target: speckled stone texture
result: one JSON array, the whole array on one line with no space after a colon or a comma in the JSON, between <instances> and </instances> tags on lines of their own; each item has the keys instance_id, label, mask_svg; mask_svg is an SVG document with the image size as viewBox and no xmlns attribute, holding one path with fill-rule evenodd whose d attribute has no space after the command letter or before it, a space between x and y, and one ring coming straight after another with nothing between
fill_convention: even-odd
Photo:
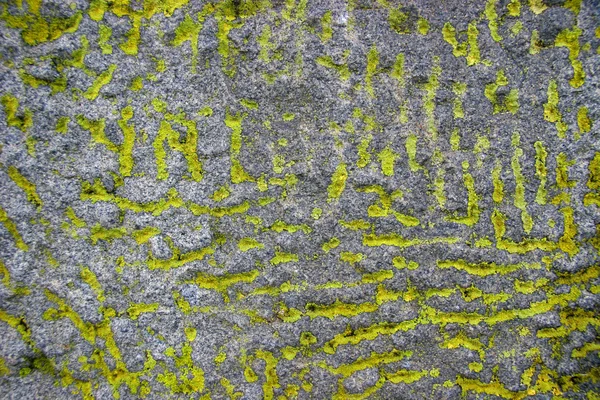
<instances>
[{"instance_id":1,"label":"speckled stone texture","mask_svg":"<svg viewBox=\"0 0 600 400\"><path fill-rule=\"evenodd\" d=\"M0 5L0 398L15 399L458 399L600 399L600 80L600 3L595 0L293 0L1 0Z\"/></svg>"}]
</instances>

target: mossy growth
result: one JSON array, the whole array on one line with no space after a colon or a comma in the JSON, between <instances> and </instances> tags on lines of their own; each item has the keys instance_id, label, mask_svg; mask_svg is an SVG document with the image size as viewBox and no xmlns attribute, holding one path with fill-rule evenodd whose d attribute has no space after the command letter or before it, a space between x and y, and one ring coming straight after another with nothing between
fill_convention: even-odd
<instances>
[{"instance_id":1,"label":"mossy growth","mask_svg":"<svg viewBox=\"0 0 600 400\"><path fill-rule=\"evenodd\" d=\"M577 88L581 87L584 84L586 75L581 62L578 58L580 51L580 45L579 38L583 32L579 27L575 26L572 30L566 29L562 31L556 36L555 43L555 47L566 47L569 52L569 59L571 62L573 69L573 77L569 82L572 87Z\"/></svg>"},{"instance_id":2,"label":"mossy growth","mask_svg":"<svg viewBox=\"0 0 600 400\"><path fill-rule=\"evenodd\" d=\"M19 115L19 100L11 94L6 94L0 99L0 103L3 105L6 116L6 123L10 126L15 127L19 129L23 132L28 131L33 125L33 115L31 111L27 108L24 109L23 113Z\"/></svg>"},{"instance_id":3,"label":"mossy growth","mask_svg":"<svg viewBox=\"0 0 600 400\"><path fill-rule=\"evenodd\" d=\"M500 87L508 85L508 80L505 75L504 70L499 70L497 73L495 82L487 84L484 91L485 96L492 103L493 109L493 114L504 112L509 112L513 114L517 113L519 109L519 102L518 89L511 89L505 97L503 102L499 101L497 92Z\"/></svg>"},{"instance_id":4,"label":"mossy growth","mask_svg":"<svg viewBox=\"0 0 600 400\"><path fill-rule=\"evenodd\" d=\"M328 187L328 202L336 200L341 196L346 186L346 181L348 177L348 171L347 173L346 163L340 162L337 167L331 179L331 183Z\"/></svg>"}]
</instances>

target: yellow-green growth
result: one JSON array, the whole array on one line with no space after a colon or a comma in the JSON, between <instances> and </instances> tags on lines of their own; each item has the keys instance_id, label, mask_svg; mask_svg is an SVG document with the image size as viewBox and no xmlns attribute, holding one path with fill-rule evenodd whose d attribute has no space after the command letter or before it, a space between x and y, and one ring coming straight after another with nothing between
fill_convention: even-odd
<instances>
[{"instance_id":1,"label":"yellow-green growth","mask_svg":"<svg viewBox=\"0 0 600 400\"><path fill-rule=\"evenodd\" d=\"M583 31L579 27L575 26L572 30L565 29L558 34L555 40L555 47L566 47L569 51L569 57L573 70L573 77L569 82L572 87L577 88L581 87L584 83L586 74L581 63L578 59L580 48L579 38Z\"/></svg>"},{"instance_id":2,"label":"yellow-green growth","mask_svg":"<svg viewBox=\"0 0 600 400\"><path fill-rule=\"evenodd\" d=\"M99 24L99 39L98 44L102 51L102 54L112 54L113 48L108 42L112 34L112 28L103 24Z\"/></svg>"},{"instance_id":3,"label":"yellow-green growth","mask_svg":"<svg viewBox=\"0 0 600 400\"><path fill-rule=\"evenodd\" d=\"M157 269L162 269L166 271L171 269L180 267L190 262L203 260L208 255L214 253L214 247L208 246L203 248L185 253L182 254L179 249L172 247L174 255L169 259L164 260L154 258L151 253L147 262L148 268L152 270Z\"/></svg>"},{"instance_id":4,"label":"yellow-green growth","mask_svg":"<svg viewBox=\"0 0 600 400\"><path fill-rule=\"evenodd\" d=\"M35 343L33 341L31 337L31 332L29 327L24 317L15 316L10 314L5 311L0 309L0 321L4 322L17 331L21 336L24 342L30 346L34 349L36 349Z\"/></svg>"},{"instance_id":5,"label":"yellow-green growth","mask_svg":"<svg viewBox=\"0 0 600 400\"><path fill-rule=\"evenodd\" d=\"M413 352L411 351L402 351L396 349L385 353L380 353L372 352L369 356L359 357L356 361L346 364L342 364L337 367L331 367L323 362L319 363L320 366L328 370L335 375L340 375L345 378L354 374L355 372L371 368L380 368L386 364L397 363L412 356ZM389 376L393 376L395 374L389 374ZM397 383L401 382L399 379Z\"/></svg>"},{"instance_id":6,"label":"yellow-green growth","mask_svg":"<svg viewBox=\"0 0 600 400\"><path fill-rule=\"evenodd\" d=\"M395 268L400 269L406 269L413 270L417 269L420 265L416 262L411 260L407 263L406 259L402 256L398 256L393 258L392 262Z\"/></svg>"},{"instance_id":7,"label":"yellow-green growth","mask_svg":"<svg viewBox=\"0 0 600 400\"><path fill-rule=\"evenodd\" d=\"M417 26L418 32L422 35L427 35L428 31L429 33L430 25L426 18L420 17L419 18L417 22Z\"/></svg>"},{"instance_id":8,"label":"yellow-green growth","mask_svg":"<svg viewBox=\"0 0 600 400\"><path fill-rule=\"evenodd\" d=\"M298 255L296 254L284 252L276 251L275 256L271 258L270 263L273 265L278 265L284 263L292 262L296 262L299 261Z\"/></svg>"},{"instance_id":9,"label":"yellow-green growth","mask_svg":"<svg viewBox=\"0 0 600 400\"><path fill-rule=\"evenodd\" d=\"M332 304L324 305L312 303L309 303L305 305L306 312L304 313L312 319L319 317L323 317L332 320L339 316L348 317L352 317L364 313L374 312L378 309L378 305L373 303L363 303L359 304L345 303L338 299Z\"/></svg>"},{"instance_id":10,"label":"yellow-green growth","mask_svg":"<svg viewBox=\"0 0 600 400\"><path fill-rule=\"evenodd\" d=\"M471 391L482 395L495 396L507 399L521 399L527 397L526 391L520 392L514 392L508 389L497 379L493 379L489 384L476 379L466 378L459 375L456 380L456 384L461 387L463 397L466 397L466 394Z\"/></svg>"},{"instance_id":11,"label":"yellow-green growth","mask_svg":"<svg viewBox=\"0 0 600 400\"><path fill-rule=\"evenodd\" d=\"M455 127L451 135L450 140L451 147L453 151L457 151L460 150L460 131L458 127Z\"/></svg>"},{"instance_id":12,"label":"yellow-green growth","mask_svg":"<svg viewBox=\"0 0 600 400\"><path fill-rule=\"evenodd\" d=\"M361 261L364 259L364 255L361 253L355 253L347 251L340 253L340 260L344 262L346 262L352 265Z\"/></svg>"},{"instance_id":13,"label":"yellow-green growth","mask_svg":"<svg viewBox=\"0 0 600 400\"><path fill-rule=\"evenodd\" d=\"M578 245L574 239L578 232L576 223L574 217L574 211L572 207L566 207L559 210L563 213L564 223L564 228L563 235L559 238L558 245L563 252L568 253L572 257L578 253L579 251Z\"/></svg>"},{"instance_id":14,"label":"yellow-green growth","mask_svg":"<svg viewBox=\"0 0 600 400\"><path fill-rule=\"evenodd\" d=\"M579 14L582 2L582 0L566 0L564 3L563 7L572 11L575 15L576 16Z\"/></svg>"},{"instance_id":15,"label":"yellow-green growth","mask_svg":"<svg viewBox=\"0 0 600 400\"><path fill-rule=\"evenodd\" d=\"M437 201L440 207L441 208L445 207L446 202L445 187L445 180L444 178L445 174L445 170L442 168L438 168L436 173L436 177L433 183L434 190L433 194ZM441 158L441 151L440 153L439 153ZM436 152L438 151L436 148Z\"/></svg>"},{"instance_id":16,"label":"yellow-green growth","mask_svg":"<svg viewBox=\"0 0 600 400\"><path fill-rule=\"evenodd\" d=\"M450 22L446 22L442 29L442 36L444 40L452 46L453 50L453 55L456 57L463 57L467 55L467 42L460 43L458 42L456 29Z\"/></svg>"},{"instance_id":17,"label":"yellow-green growth","mask_svg":"<svg viewBox=\"0 0 600 400\"><path fill-rule=\"evenodd\" d=\"M71 119L67 116L63 116L58 119L56 126L56 130L58 133L65 134L68 132L68 125Z\"/></svg>"},{"instance_id":18,"label":"yellow-green growth","mask_svg":"<svg viewBox=\"0 0 600 400\"><path fill-rule=\"evenodd\" d=\"M146 243L153 237L159 234L161 231L159 228L155 227L145 227L145 228L138 230L132 232L132 236L135 241L140 245Z\"/></svg>"},{"instance_id":19,"label":"yellow-green growth","mask_svg":"<svg viewBox=\"0 0 600 400\"><path fill-rule=\"evenodd\" d=\"M96 76L96 73L88 69L85 63L85 58L90 52L89 45L89 41L85 35L80 36L81 47L75 50L71 53L71 57L64 61L64 66L72 67L81 69L85 73L90 76Z\"/></svg>"},{"instance_id":20,"label":"yellow-green growth","mask_svg":"<svg viewBox=\"0 0 600 400\"><path fill-rule=\"evenodd\" d=\"M332 56L321 56L316 58L316 63L324 67L335 70L339 74L341 81L346 81L350 78L351 74L349 68L347 64L344 59L344 62L340 64L335 63L331 57Z\"/></svg>"},{"instance_id":21,"label":"yellow-green growth","mask_svg":"<svg viewBox=\"0 0 600 400\"><path fill-rule=\"evenodd\" d=\"M577 122L579 130L578 134L576 136L577 140L583 134L590 132L592 127L592 121L589 116L587 107L579 107L577 115Z\"/></svg>"},{"instance_id":22,"label":"yellow-green growth","mask_svg":"<svg viewBox=\"0 0 600 400\"><path fill-rule=\"evenodd\" d=\"M371 247L386 246L391 246L401 248L406 248L415 246L430 245L440 243L452 244L456 243L460 240L455 237L437 237L425 239L415 238L407 238L395 233L388 233L379 235L373 234L363 234L363 245Z\"/></svg>"},{"instance_id":23,"label":"yellow-green growth","mask_svg":"<svg viewBox=\"0 0 600 400\"><path fill-rule=\"evenodd\" d=\"M364 168L370 163L371 159L371 153L367 150L370 144L373 136L369 134L366 138L363 138L358 146L358 154L359 158L356 165L360 168Z\"/></svg>"},{"instance_id":24,"label":"yellow-green growth","mask_svg":"<svg viewBox=\"0 0 600 400\"><path fill-rule=\"evenodd\" d=\"M107 149L113 152L118 152L118 147L111 141L106 136L104 131L105 125L105 119L95 120L90 120L86 118L82 115L77 115L76 120L81 127L89 131L91 135L92 142L105 145Z\"/></svg>"},{"instance_id":25,"label":"yellow-green growth","mask_svg":"<svg viewBox=\"0 0 600 400\"><path fill-rule=\"evenodd\" d=\"M475 183L473 177L468 171L469 165L468 161L463 161L462 165L463 173L463 181L467 191L468 198L467 215L460 217L456 216L452 217L447 217L446 220L471 226L475 225L479 221L480 213L479 204L480 196L478 196L475 190Z\"/></svg>"},{"instance_id":26,"label":"yellow-green growth","mask_svg":"<svg viewBox=\"0 0 600 400\"><path fill-rule=\"evenodd\" d=\"M347 173L346 163L341 162L338 165L333 175L332 176L331 183L328 187L328 202L330 202L340 198L344 190L346 185L346 181L348 177L348 171Z\"/></svg>"},{"instance_id":27,"label":"yellow-green growth","mask_svg":"<svg viewBox=\"0 0 600 400\"><path fill-rule=\"evenodd\" d=\"M342 243L341 242L338 238L334 237L329 240L322 245L322 249L324 252L328 252L333 249L334 249L340 245Z\"/></svg>"},{"instance_id":28,"label":"yellow-green growth","mask_svg":"<svg viewBox=\"0 0 600 400\"><path fill-rule=\"evenodd\" d=\"M458 119L460 118L464 118L464 111L462 103L462 98L466 91L467 87L466 83L457 82L453 84L453 91L457 97L454 100L454 104L453 108L454 118Z\"/></svg>"},{"instance_id":29,"label":"yellow-green growth","mask_svg":"<svg viewBox=\"0 0 600 400\"><path fill-rule=\"evenodd\" d=\"M100 74L88 89L83 93L84 97L91 101L95 100L98 96L102 88L106 85L112 81L113 74L117 67L116 64L111 64L107 69Z\"/></svg>"},{"instance_id":30,"label":"yellow-green growth","mask_svg":"<svg viewBox=\"0 0 600 400\"><path fill-rule=\"evenodd\" d=\"M344 221L340 221L340 224L346 228L354 231L361 230L365 230L370 228L371 224L361 219L362 220Z\"/></svg>"},{"instance_id":31,"label":"yellow-green growth","mask_svg":"<svg viewBox=\"0 0 600 400\"><path fill-rule=\"evenodd\" d=\"M216 202L220 202L224 200L229 197L231 193L230 192L229 188L226 185L222 186L213 192L210 196L211 199Z\"/></svg>"},{"instance_id":32,"label":"yellow-green growth","mask_svg":"<svg viewBox=\"0 0 600 400\"><path fill-rule=\"evenodd\" d=\"M521 21L516 21L513 25L510 30L512 34L512 36L516 36L522 31L523 27L523 25Z\"/></svg>"},{"instance_id":33,"label":"yellow-green growth","mask_svg":"<svg viewBox=\"0 0 600 400\"><path fill-rule=\"evenodd\" d=\"M32 113L28 108L25 108L22 115L18 115L19 103L17 98L10 94L5 94L0 100L3 106L6 117L6 123L10 126L15 127L19 129L23 132L25 132L33 126Z\"/></svg>"},{"instance_id":34,"label":"yellow-green growth","mask_svg":"<svg viewBox=\"0 0 600 400\"><path fill-rule=\"evenodd\" d=\"M256 269L251 271L242 273L234 273L232 274L226 273L222 275L213 275L200 272L193 281L188 282L195 284L201 288L210 290L214 290L222 294L226 302L228 302L229 298L227 294L227 289L231 286L241 283L251 283L259 276L259 272Z\"/></svg>"},{"instance_id":35,"label":"yellow-green growth","mask_svg":"<svg viewBox=\"0 0 600 400\"><path fill-rule=\"evenodd\" d=\"M212 116L213 112L212 108L209 106L204 106L198 111L198 115L205 117L209 117Z\"/></svg>"},{"instance_id":36,"label":"yellow-green growth","mask_svg":"<svg viewBox=\"0 0 600 400\"><path fill-rule=\"evenodd\" d=\"M333 34L332 13L331 11L326 11L321 19L322 32L320 36L322 42L325 43L332 39Z\"/></svg>"},{"instance_id":37,"label":"yellow-green growth","mask_svg":"<svg viewBox=\"0 0 600 400\"><path fill-rule=\"evenodd\" d=\"M485 346L480 340L476 338L472 338L468 337L465 333L461 331L453 338L446 338L442 344L440 344L440 348L453 349L463 347L467 349L478 353L481 360L484 360L485 356Z\"/></svg>"},{"instance_id":38,"label":"yellow-green growth","mask_svg":"<svg viewBox=\"0 0 600 400\"><path fill-rule=\"evenodd\" d=\"M536 175L540 182L538 189L536 193L536 202L540 205L546 205L547 191L546 187L547 181L547 169L546 164L547 152L542 142L537 140L534 145L536 152L536 162L535 166L536 170Z\"/></svg>"},{"instance_id":39,"label":"yellow-green growth","mask_svg":"<svg viewBox=\"0 0 600 400\"><path fill-rule=\"evenodd\" d=\"M267 351L261 350L256 351L256 357L261 359L265 361L265 368L264 372L265 376L265 380L263 384L263 398L266 400L270 400L274 399L274 390L280 387L278 374L277 373L276 368L279 361L278 359L274 357L272 353Z\"/></svg>"},{"instance_id":40,"label":"yellow-green growth","mask_svg":"<svg viewBox=\"0 0 600 400\"><path fill-rule=\"evenodd\" d=\"M489 22L488 21L488 26L490 30L490 34L494 41L499 42L503 39L498 32L498 15L496 9L496 7L498 0L488 0L485 7L484 13Z\"/></svg>"},{"instance_id":41,"label":"yellow-green growth","mask_svg":"<svg viewBox=\"0 0 600 400\"><path fill-rule=\"evenodd\" d=\"M136 135L133 124L129 124L128 122L133 116L133 109L130 105L121 110L121 119L117 122L123 133L123 141L119 148L119 152L120 174L124 177L130 176L133 168L133 151Z\"/></svg>"},{"instance_id":42,"label":"yellow-green growth","mask_svg":"<svg viewBox=\"0 0 600 400\"><path fill-rule=\"evenodd\" d=\"M170 347L165 350L164 354L173 359L176 367L179 372L179 375L165 368L164 373L156 375L156 380L164 385L174 394L180 393L188 395L195 392L202 392L204 388L204 371L199 367L195 366L192 357L192 347L188 341L181 346L181 356L176 355L174 347Z\"/></svg>"},{"instance_id":43,"label":"yellow-green growth","mask_svg":"<svg viewBox=\"0 0 600 400\"><path fill-rule=\"evenodd\" d=\"M156 312L159 306L159 303L153 303L149 304L141 303L136 303L138 304L133 304L129 307L127 311L129 316L132 320L137 320L142 313Z\"/></svg>"},{"instance_id":44,"label":"yellow-green growth","mask_svg":"<svg viewBox=\"0 0 600 400\"><path fill-rule=\"evenodd\" d=\"M258 248L259 249L263 249L264 245L256 240L252 238L248 237L244 238L242 238L238 243L238 247L241 251L245 252L254 249Z\"/></svg>"},{"instance_id":45,"label":"yellow-green growth","mask_svg":"<svg viewBox=\"0 0 600 400\"><path fill-rule=\"evenodd\" d=\"M437 260L437 266L444 269L449 268L454 268L458 270L464 271L469 274L484 277L491 275L497 275L495 274L503 275L522 270L523 269L541 269L541 263L524 263L524 262L516 264L498 264L494 262L484 262L472 263L459 259L457 260Z\"/></svg>"},{"instance_id":46,"label":"yellow-green growth","mask_svg":"<svg viewBox=\"0 0 600 400\"><path fill-rule=\"evenodd\" d=\"M595 191L600 190L600 152L596 152L594 158L589 162L588 166L589 176L588 180L586 184L588 188ZM584 198L584 205L588 205L594 203L600 206L600 197L592 193L588 193ZM592 200L595 199L595 201Z\"/></svg>"},{"instance_id":47,"label":"yellow-green growth","mask_svg":"<svg viewBox=\"0 0 600 400\"><path fill-rule=\"evenodd\" d=\"M255 110L258 109L259 106L257 102L249 99L241 99L240 102L241 105L249 109Z\"/></svg>"},{"instance_id":48,"label":"yellow-green growth","mask_svg":"<svg viewBox=\"0 0 600 400\"><path fill-rule=\"evenodd\" d=\"M398 154L391 150L389 146L387 146L379 153L378 158L381 164L382 173L386 176L394 176L394 167L395 161L399 156Z\"/></svg>"},{"instance_id":49,"label":"yellow-green growth","mask_svg":"<svg viewBox=\"0 0 600 400\"><path fill-rule=\"evenodd\" d=\"M192 66L192 73L196 73L198 50L198 39L202 26L202 22L195 22L186 12L186 14L183 20L175 30L175 36L171 43L174 46L180 46L184 43L189 41L191 46L192 58L191 62Z\"/></svg>"},{"instance_id":50,"label":"yellow-green growth","mask_svg":"<svg viewBox=\"0 0 600 400\"><path fill-rule=\"evenodd\" d=\"M83 338L93 345L99 332L98 332L91 323L83 321L79 315L62 299L47 289L45 292L47 298L58 305L58 309L50 308L45 311L42 316L46 320L56 320L62 318L68 318L72 321L74 326L79 330ZM118 355L118 349L116 349L117 353Z\"/></svg>"},{"instance_id":51,"label":"yellow-green growth","mask_svg":"<svg viewBox=\"0 0 600 400\"><path fill-rule=\"evenodd\" d=\"M569 180L568 169L575 164L575 160L568 160L567 155L561 151L556 157L556 181L557 185L560 189L564 189L571 188L575 187L577 182L573 180Z\"/></svg>"},{"instance_id":52,"label":"yellow-green growth","mask_svg":"<svg viewBox=\"0 0 600 400\"><path fill-rule=\"evenodd\" d=\"M395 272L390 269L385 269L383 270L366 274L363 275L361 281L363 283L377 283L382 282L386 280L391 279L394 277L394 273Z\"/></svg>"},{"instance_id":53,"label":"yellow-green growth","mask_svg":"<svg viewBox=\"0 0 600 400\"><path fill-rule=\"evenodd\" d=\"M416 161L417 141L417 135L411 134L406 138L405 145L409 160L408 159L409 166L412 172L416 172L424 168Z\"/></svg>"},{"instance_id":54,"label":"yellow-green growth","mask_svg":"<svg viewBox=\"0 0 600 400\"><path fill-rule=\"evenodd\" d=\"M487 136L483 135L477 135L477 141L472 152L479 157L477 157L477 168L481 168L483 165L483 156L486 152L492 146Z\"/></svg>"},{"instance_id":55,"label":"yellow-green growth","mask_svg":"<svg viewBox=\"0 0 600 400\"><path fill-rule=\"evenodd\" d=\"M541 250L549 252L554 250L558 247L555 243L550 241L545 238L541 239L525 239L520 242L514 242L508 239L504 238L506 231L506 216L496 209L492 214L491 218L494 229L496 240L496 247L499 249L504 250L510 253L523 254L536 250Z\"/></svg>"},{"instance_id":56,"label":"yellow-green growth","mask_svg":"<svg viewBox=\"0 0 600 400\"><path fill-rule=\"evenodd\" d=\"M191 177L196 181L201 181L203 177L202 164L198 157L197 149L198 141L198 132L195 119L184 119L183 114L177 115L166 114L165 118L172 120L186 128L187 133L185 141L180 141L180 133L172 128L172 124L164 120L161 123L157 135L153 143L157 167L157 179L167 179L169 175L167 169L166 160L166 153L164 149L164 141L166 141L172 150L181 152L186 159Z\"/></svg>"},{"instance_id":57,"label":"yellow-green growth","mask_svg":"<svg viewBox=\"0 0 600 400\"><path fill-rule=\"evenodd\" d=\"M318 340L317 337L310 332L306 331L301 333L299 341L302 346L309 346L313 344L317 343Z\"/></svg>"},{"instance_id":58,"label":"yellow-green growth","mask_svg":"<svg viewBox=\"0 0 600 400\"><path fill-rule=\"evenodd\" d=\"M197 331L195 328L191 327L186 327L184 330L186 337L189 342L193 342L197 336Z\"/></svg>"},{"instance_id":59,"label":"yellow-green growth","mask_svg":"<svg viewBox=\"0 0 600 400\"><path fill-rule=\"evenodd\" d=\"M529 0L529 4L531 11L535 14L540 14L548 8L545 4L543 0Z\"/></svg>"},{"instance_id":60,"label":"yellow-green growth","mask_svg":"<svg viewBox=\"0 0 600 400\"><path fill-rule=\"evenodd\" d=\"M409 15L401 11L401 6L398 8L393 8L389 10L388 18L388 22L390 26L396 33L401 34L406 34L410 33L409 23Z\"/></svg>"},{"instance_id":61,"label":"yellow-green growth","mask_svg":"<svg viewBox=\"0 0 600 400\"><path fill-rule=\"evenodd\" d=\"M516 184L514 198L514 206L521 210L521 217L524 231L528 234L531 230L533 226L533 221L530 215L527 211L527 206L525 198L525 179L522 173L520 163L520 159L523 155L523 150L519 147L520 141L520 136L516 131L512 138L512 143L515 148L514 154L511 161L511 165Z\"/></svg>"},{"instance_id":62,"label":"yellow-green growth","mask_svg":"<svg viewBox=\"0 0 600 400\"><path fill-rule=\"evenodd\" d=\"M568 128L567 124L562 120L562 116L560 112L558 107L559 101L559 97L556 80L551 80L548 87L547 92L547 103L544 104L544 119L555 124L558 132L558 136L562 139L566 138L566 133Z\"/></svg>"},{"instance_id":63,"label":"yellow-green growth","mask_svg":"<svg viewBox=\"0 0 600 400\"><path fill-rule=\"evenodd\" d=\"M119 228L104 228L98 222L94 227L91 228L90 233L90 238L94 245L100 240L104 240L110 242L115 239L121 238L127 234L127 230L123 227Z\"/></svg>"},{"instance_id":64,"label":"yellow-green growth","mask_svg":"<svg viewBox=\"0 0 600 400\"><path fill-rule=\"evenodd\" d=\"M256 382L258 380L258 376L256 374L252 369L250 366L246 366L244 370L244 376L247 382L250 383Z\"/></svg>"},{"instance_id":65,"label":"yellow-green growth","mask_svg":"<svg viewBox=\"0 0 600 400\"><path fill-rule=\"evenodd\" d=\"M504 193L504 184L502 180L502 166L501 161L497 158L496 164L492 171L492 177L494 189L492 199L497 203L501 203L503 199Z\"/></svg>"},{"instance_id":66,"label":"yellow-green growth","mask_svg":"<svg viewBox=\"0 0 600 400\"><path fill-rule=\"evenodd\" d=\"M266 26L265 24L260 35L257 39L258 45L259 43L260 51L258 57L262 62L269 63L271 60L270 53L276 49L277 45L271 42L272 31L271 26L267 24Z\"/></svg>"},{"instance_id":67,"label":"yellow-green growth","mask_svg":"<svg viewBox=\"0 0 600 400\"><path fill-rule=\"evenodd\" d=\"M576 348L572 350L571 357L576 358L583 358L587 356L590 352L600 351L600 343L597 343L589 342L582 345L584 346L577 348ZM593 399L594 399L594 397L588 396L588 398Z\"/></svg>"},{"instance_id":68,"label":"yellow-green growth","mask_svg":"<svg viewBox=\"0 0 600 400\"><path fill-rule=\"evenodd\" d=\"M80 275L83 281L90 286L90 287L94 292L99 302L102 303L105 301L105 297L104 292L101 285L98 280L96 274L87 267L82 267Z\"/></svg>"},{"instance_id":69,"label":"yellow-green growth","mask_svg":"<svg viewBox=\"0 0 600 400\"><path fill-rule=\"evenodd\" d=\"M238 158L241 150L242 142L242 122L246 115L241 113L233 114L227 108L225 122L226 126L232 130L230 150L230 159L231 163L230 174L232 183L236 184L248 181L255 181L245 170Z\"/></svg>"},{"instance_id":70,"label":"yellow-green growth","mask_svg":"<svg viewBox=\"0 0 600 400\"><path fill-rule=\"evenodd\" d=\"M529 53L532 55L538 54L541 50L543 44L540 39L538 30L533 29L531 33Z\"/></svg>"},{"instance_id":71,"label":"yellow-green growth","mask_svg":"<svg viewBox=\"0 0 600 400\"><path fill-rule=\"evenodd\" d=\"M77 31L82 18L81 10L69 17L63 18L46 18L41 15L40 8L43 2L36 0L28 0L29 12L25 14L17 15L13 15L9 13L5 4L3 12L0 16L0 19L3 19L9 28L21 30L21 36L24 42L30 46L36 46L40 44L56 40L66 33L73 33Z\"/></svg>"},{"instance_id":72,"label":"yellow-green growth","mask_svg":"<svg viewBox=\"0 0 600 400\"><path fill-rule=\"evenodd\" d=\"M7 289L11 289L11 282L10 273L8 269L0 259L0 273L2 276L1 282Z\"/></svg>"},{"instance_id":73,"label":"yellow-green growth","mask_svg":"<svg viewBox=\"0 0 600 400\"><path fill-rule=\"evenodd\" d=\"M129 88L133 91L136 92L141 90L144 86L142 77L138 76L133 79Z\"/></svg>"},{"instance_id":74,"label":"yellow-green growth","mask_svg":"<svg viewBox=\"0 0 600 400\"><path fill-rule=\"evenodd\" d=\"M141 38L141 33L140 31L142 23L142 14L136 13L131 13L130 16L131 24L131 28L126 34L127 40L121 43L119 47L125 54L134 56L138 54L138 48Z\"/></svg>"},{"instance_id":75,"label":"yellow-green growth","mask_svg":"<svg viewBox=\"0 0 600 400\"><path fill-rule=\"evenodd\" d=\"M167 109L168 104L162 100L158 98L154 98L151 103L155 111L160 113L164 113L168 110Z\"/></svg>"},{"instance_id":76,"label":"yellow-green growth","mask_svg":"<svg viewBox=\"0 0 600 400\"><path fill-rule=\"evenodd\" d=\"M467 65L471 66L480 63L480 53L478 45L478 38L479 32L476 21L469 23L467 34L467 41L461 42L458 41L456 28L450 23L446 22L442 29L442 38L453 47L453 55L456 57L466 57Z\"/></svg>"},{"instance_id":77,"label":"yellow-green growth","mask_svg":"<svg viewBox=\"0 0 600 400\"><path fill-rule=\"evenodd\" d=\"M364 128L365 131L368 132L375 130L384 131L380 124L376 120L374 115L369 115L364 113L360 108L356 107L353 111L352 117L357 118L361 118L365 125Z\"/></svg>"},{"instance_id":78,"label":"yellow-green growth","mask_svg":"<svg viewBox=\"0 0 600 400\"><path fill-rule=\"evenodd\" d=\"M480 51L478 45L478 39L479 31L477 28L477 22L471 22L468 26L467 35L467 39L469 46L469 51L466 57L467 65L472 66L480 63Z\"/></svg>"},{"instance_id":79,"label":"yellow-green growth","mask_svg":"<svg viewBox=\"0 0 600 400\"><path fill-rule=\"evenodd\" d=\"M404 88L405 84L405 73L404 68L405 60L405 56L403 53L399 53L396 57L390 76L398 81L400 88Z\"/></svg>"},{"instance_id":80,"label":"yellow-green growth","mask_svg":"<svg viewBox=\"0 0 600 400\"><path fill-rule=\"evenodd\" d=\"M13 165L8 168L8 174L15 184L22 189L25 193L28 201L36 207L38 211L43 207L43 203L36 190L36 186L19 172Z\"/></svg>"},{"instance_id":81,"label":"yellow-green growth","mask_svg":"<svg viewBox=\"0 0 600 400\"><path fill-rule=\"evenodd\" d=\"M16 247L24 251L28 251L29 248L22 238L16 227L15 223L9 218L5 210L0 207L0 221L12 236L15 242Z\"/></svg>"},{"instance_id":82,"label":"yellow-green growth","mask_svg":"<svg viewBox=\"0 0 600 400\"><path fill-rule=\"evenodd\" d=\"M308 225L304 224L295 225L293 224L289 224L280 220L276 220L270 227L270 229L278 233L285 231L290 233L294 233L301 230L306 234L309 234L312 230Z\"/></svg>"},{"instance_id":83,"label":"yellow-green growth","mask_svg":"<svg viewBox=\"0 0 600 400\"><path fill-rule=\"evenodd\" d=\"M379 53L376 46L377 45L373 45L367 54L367 62L365 80L365 87L367 92L371 98L375 98L375 94L374 89L372 85L373 76L377 73L377 67L379 63Z\"/></svg>"},{"instance_id":84,"label":"yellow-green growth","mask_svg":"<svg viewBox=\"0 0 600 400\"><path fill-rule=\"evenodd\" d=\"M400 331L406 331L414 329L417 325L417 320L408 320L396 323L383 322L372 325L368 327L353 330L349 327L344 332L337 335L331 340L325 344L323 351L328 354L334 354L340 345L348 344L355 345L364 340L372 340L381 335L392 335ZM394 349L394 352L400 353L400 352Z\"/></svg>"},{"instance_id":85,"label":"yellow-green growth","mask_svg":"<svg viewBox=\"0 0 600 400\"><path fill-rule=\"evenodd\" d=\"M64 74L60 75L60 76L53 80L43 78L39 78L28 73L23 69L19 69L19 75L24 84L28 85L34 88L44 85L49 87L52 89L51 94L53 95L59 92L63 92L66 88L67 80Z\"/></svg>"},{"instance_id":86,"label":"yellow-green growth","mask_svg":"<svg viewBox=\"0 0 600 400\"><path fill-rule=\"evenodd\" d=\"M73 207L67 207L65 214L77 228L83 228L86 226L86 222L77 216L75 212L72 208Z\"/></svg>"},{"instance_id":87,"label":"yellow-green growth","mask_svg":"<svg viewBox=\"0 0 600 400\"><path fill-rule=\"evenodd\" d=\"M320 219L321 216L323 211L321 208L316 207L312 209L311 216L311 217L316 220Z\"/></svg>"},{"instance_id":88,"label":"yellow-green growth","mask_svg":"<svg viewBox=\"0 0 600 400\"><path fill-rule=\"evenodd\" d=\"M513 17L517 17L520 16L521 12L521 4L520 0L511 0L509 4L508 3L507 8L509 12L509 16Z\"/></svg>"},{"instance_id":89,"label":"yellow-green growth","mask_svg":"<svg viewBox=\"0 0 600 400\"><path fill-rule=\"evenodd\" d=\"M496 77L496 81L486 85L484 92L485 95L492 104L493 108L493 115L502 112L509 112L513 114L516 114L519 108L518 93L518 89L511 89L505 98L503 104L500 103L497 98L497 91L500 87L508 85L508 81L503 70L499 70Z\"/></svg>"}]
</instances>

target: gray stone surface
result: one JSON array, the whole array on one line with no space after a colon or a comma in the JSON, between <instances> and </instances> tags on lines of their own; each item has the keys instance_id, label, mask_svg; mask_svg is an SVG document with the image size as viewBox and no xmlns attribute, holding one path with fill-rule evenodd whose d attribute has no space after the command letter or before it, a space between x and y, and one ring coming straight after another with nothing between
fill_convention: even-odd
<instances>
[{"instance_id":1,"label":"gray stone surface","mask_svg":"<svg viewBox=\"0 0 600 400\"><path fill-rule=\"evenodd\" d=\"M0 4L0 397L13 399L200 398L280 399L563 398L599 399L600 189L599 93L600 39L599 3L595 0L379 1L253 0L200 1L8 0Z\"/></svg>"}]
</instances>

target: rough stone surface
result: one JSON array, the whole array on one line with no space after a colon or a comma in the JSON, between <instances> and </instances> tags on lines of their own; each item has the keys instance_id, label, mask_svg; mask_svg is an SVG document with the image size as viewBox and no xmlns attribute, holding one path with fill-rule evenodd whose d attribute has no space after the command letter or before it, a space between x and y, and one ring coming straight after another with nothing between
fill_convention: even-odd
<instances>
[{"instance_id":1,"label":"rough stone surface","mask_svg":"<svg viewBox=\"0 0 600 400\"><path fill-rule=\"evenodd\" d=\"M3 0L0 11L0 397L15 399L166 398L313 399L600 398L600 266L600 101L600 6L597 0L326 0L90 0Z\"/></svg>"}]
</instances>

